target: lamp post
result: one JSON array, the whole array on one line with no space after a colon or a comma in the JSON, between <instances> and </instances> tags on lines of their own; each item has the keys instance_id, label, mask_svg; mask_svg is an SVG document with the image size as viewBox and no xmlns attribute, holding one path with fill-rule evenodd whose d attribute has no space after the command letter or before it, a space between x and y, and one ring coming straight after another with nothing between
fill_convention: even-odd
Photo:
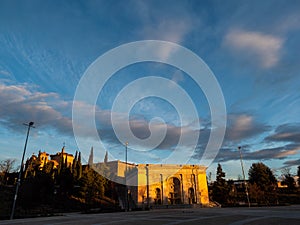
<instances>
[{"instance_id":1,"label":"lamp post","mask_svg":"<svg viewBox=\"0 0 300 225\"><path fill-rule=\"evenodd\" d=\"M125 164L126 162L125 169L125 211L128 211L128 196L127 181L127 156L128 146L128 142L126 142L125 145Z\"/></svg>"},{"instance_id":2,"label":"lamp post","mask_svg":"<svg viewBox=\"0 0 300 225\"><path fill-rule=\"evenodd\" d=\"M18 177L16 189L13 203L10 219L12 220L14 215L15 208L18 192L21 181L21 177L23 168L23 163L25 155L27 145L29 134L30 128L32 127L34 128L33 124L35 123L33 122L29 122L29 124L22 124L28 127L27 132L24 148L21 162L20 167L20 169Z\"/></svg>"},{"instance_id":3,"label":"lamp post","mask_svg":"<svg viewBox=\"0 0 300 225\"><path fill-rule=\"evenodd\" d=\"M247 200L249 208L250 208L250 203L248 190L247 183L246 184L244 169L242 157L241 146L238 147L238 148L240 155L240 159L241 165L243 176L245 188L246 196L247 196Z\"/></svg>"}]
</instances>

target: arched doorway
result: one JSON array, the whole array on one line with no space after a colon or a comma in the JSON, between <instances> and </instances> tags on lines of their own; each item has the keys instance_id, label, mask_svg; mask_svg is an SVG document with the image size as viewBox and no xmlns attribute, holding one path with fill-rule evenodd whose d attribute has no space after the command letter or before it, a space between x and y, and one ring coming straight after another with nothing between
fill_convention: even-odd
<instances>
[{"instance_id":1,"label":"arched doorway","mask_svg":"<svg viewBox=\"0 0 300 225\"><path fill-rule=\"evenodd\" d=\"M156 188L155 191L155 198L154 201L155 199L155 204L161 204L161 192L160 188Z\"/></svg>"},{"instance_id":2,"label":"arched doorway","mask_svg":"<svg viewBox=\"0 0 300 225\"><path fill-rule=\"evenodd\" d=\"M178 178L174 177L172 177L171 179L170 177L168 184L169 182L169 196L168 198L170 202L170 204L181 204L181 189L180 180Z\"/></svg>"},{"instance_id":3,"label":"arched doorway","mask_svg":"<svg viewBox=\"0 0 300 225\"><path fill-rule=\"evenodd\" d=\"M194 187L193 189L192 187L188 189L188 194L189 204L193 204L196 202L195 199Z\"/></svg>"}]
</instances>

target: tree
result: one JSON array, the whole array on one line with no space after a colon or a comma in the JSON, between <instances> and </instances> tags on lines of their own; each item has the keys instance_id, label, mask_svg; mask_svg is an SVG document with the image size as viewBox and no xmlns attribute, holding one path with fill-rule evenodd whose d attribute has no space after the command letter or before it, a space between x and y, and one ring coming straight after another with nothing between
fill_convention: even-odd
<instances>
[{"instance_id":1,"label":"tree","mask_svg":"<svg viewBox=\"0 0 300 225\"><path fill-rule=\"evenodd\" d=\"M261 163L253 163L249 170L248 174L249 176L249 181L252 185L256 184L257 187L261 192L263 196L264 202L268 204L268 203L273 202L273 203L277 201L276 189L277 187L277 181L271 169L264 164L260 162Z\"/></svg>"},{"instance_id":2,"label":"tree","mask_svg":"<svg viewBox=\"0 0 300 225\"><path fill-rule=\"evenodd\" d=\"M77 161L78 153L76 150L75 156L73 160L72 167L72 173L75 181L76 179L77 181L77 171L76 166L77 168Z\"/></svg>"},{"instance_id":3,"label":"tree","mask_svg":"<svg viewBox=\"0 0 300 225\"><path fill-rule=\"evenodd\" d=\"M93 164L93 147L91 147L91 149L88 161L88 165L92 168Z\"/></svg>"},{"instance_id":4,"label":"tree","mask_svg":"<svg viewBox=\"0 0 300 225\"><path fill-rule=\"evenodd\" d=\"M0 184L3 183L4 185L7 184L7 177L9 173L11 173L14 167L14 165L16 161L15 159L5 159L7 160L0 161Z\"/></svg>"},{"instance_id":5,"label":"tree","mask_svg":"<svg viewBox=\"0 0 300 225\"><path fill-rule=\"evenodd\" d=\"M213 185L213 190L212 194L213 200L219 202L217 203L226 204L228 201L229 190L228 185L225 179L225 171L224 173L220 164L219 165L218 163L216 180Z\"/></svg>"},{"instance_id":6,"label":"tree","mask_svg":"<svg viewBox=\"0 0 300 225\"><path fill-rule=\"evenodd\" d=\"M296 183L291 173L290 174L290 169L285 169L282 174L283 178L282 184L287 185L289 191L291 191L295 190L296 186Z\"/></svg>"},{"instance_id":7,"label":"tree","mask_svg":"<svg viewBox=\"0 0 300 225\"><path fill-rule=\"evenodd\" d=\"M298 175L298 184L300 187L300 166L298 166L297 177Z\"/></svg>"},{"instance_id":8,"label":"tree","mask_svg":"<svg viewBox=\"0 0 300 225\"><path fill-rule=\"evenodd\" d=\"M253 202L258 203L264 203L264 192L260 189L256 183L254 183L249 185L249 192L250 202L255 203Z\"/></svg>"},{"instance_id":9,"label":"tree","mask_svg":"<svg viewBox=\"0 0 300 225\"><path fill-rule=\"evenodd\" d=\"M107 184L107 180L102 176L99 174L94 170L88 167L86 167L80 180L79 181L80 185L80 189L79 193L81 197L85 198L86 203L89 205L97 199L103 197L105 190L105 185Z\"/></svg>"},{"instance_id":10,"label":"tree","mask_svg":"<svg viewBox=\"0 0 300 225\"><path fill-rule=\"evenodd\" d=\"M42 204L48 204L52 202L53 201L54 185L54 181L51 174L43 170L38 170L34 176L29 176L25 179L20 188L20 201L21 205L24 209L28 208Z\"/></svg>"},{"instance_id":11,"label":"tree","mask_svg":"<svg viewBox=\"0 0 300 225\"><path fill-rule=\"evenodd\" d=\"M104 163L106 164L108 161L108 153L107 150L104 158Z\"/></svg>"},{"instance_id":12,"label":"tree","mask_svg":"<svg viewBox=\"0 0 300 225\"><path fill-rule=\"evenodd\" d=\"M77 179L80 179L82 176L82 169L81 156L81 152L79 152L78 157L77 163L76 167Z\"/></svg>"},{"instance_id":13,"label":"tree","mask_svg":"<svg viewBox=\"0 0 300 225\"><path fill-rule=\"evenodd\" d=\"M68 167L64 167L66 168L63 168L57 178L59 183L60 187L61 194L69 195L72 190L74 185L74 178L72 174L71 169Z\"/></svg>"}]
</instances>

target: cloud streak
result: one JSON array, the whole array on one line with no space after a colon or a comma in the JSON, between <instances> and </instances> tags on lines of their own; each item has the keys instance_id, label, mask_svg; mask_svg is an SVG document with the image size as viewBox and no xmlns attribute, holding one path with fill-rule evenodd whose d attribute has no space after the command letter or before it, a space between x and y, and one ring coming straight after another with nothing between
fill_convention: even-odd
<instances>
[{"instance_id":1,"label":"cloud streak","mask_svg":"<svg viewBox=\"0 0 300 225\"><path fill-rule=\"evenodd\" d=\"M290 145L285 145L280 147L268 148L254 151L250 151L249 146L247 147L243 147L243 159L246 160L260 160L265 161L263 160L281 159L285 159L289 157L290 156L298 154L300 149L300 145L288 144ZM215 162L224 162L232 160L238 160L240 159L240 155L238 150L236 149L228 148L224 148L220 150Z\"/></svg>"},{"instance_id":2,"label":"cloud streak","mask_svg":"<svg viewBox=\"0 0 300 225\"><path fill-rule=\"evenodd\" d=\"M231 29L225 36L224 41L227 46L232 48L240 55L247 55L255 61L258 59L260 63L263 68L269 68L274 66L278 63L280 59L280 55L281 51L284 41L282 38L271 35L253 31L248 31L236 29Z\"/></svg>"},{"instance_id":3,"label":"cloud streak","mask_svg":"<svg viewBox=\"0 0 300 225\"><path fill-rule=\"evenodd\" d=\"M254 136L259 135L266 131L270 129L271 128L267 125L257 122L254 116L247 114L243 113L245 114L232 114L228 116L228 124L225 137L226 141L231 142L236 142L241 141L245 139L250 138Z\"/></svg>"},{"instance_id":4,"label":"cloud streak","mask_svg":"<svg viewBox=\"0 0 300 225\"><path fill-rule=\"evenodd\" d=\"M265 141L270 142L274 141L275 142L287 142L300 143L300 132L299 127L300 129L300 124L296 123L294 124L284 124L277 127L274 133L275 134L270 135L265 138Z\"/></svg>"}]
</instances>

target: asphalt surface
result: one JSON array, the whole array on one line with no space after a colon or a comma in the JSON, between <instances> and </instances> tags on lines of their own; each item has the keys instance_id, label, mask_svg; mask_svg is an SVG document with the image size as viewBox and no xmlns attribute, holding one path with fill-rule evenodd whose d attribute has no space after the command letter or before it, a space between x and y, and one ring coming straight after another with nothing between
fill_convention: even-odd
<instances>
[{"instance_id":1,"label":"asphalt surface","mask_svg":"<svg viewBox=\"0 0 300 225\"><path fill-rule=\"evenodd\" d=\"M5 224L18 224L51 225L70 224L72 225L87 224L91 225L118 224L147 225L152 224L158 225L163 224L171 225L176 224L215 224L213 225L223 224L238 225L245 224L249 225L254 224L277 224L300 225L300 205L296 205L292 206L270 207L237 208L204 208L182 209L165 209L145 211L133 212L105 213L91 214L70 213L59 216L34 218L7 220L0 221L0 225Z\"/></svg>"}]
</instances>

